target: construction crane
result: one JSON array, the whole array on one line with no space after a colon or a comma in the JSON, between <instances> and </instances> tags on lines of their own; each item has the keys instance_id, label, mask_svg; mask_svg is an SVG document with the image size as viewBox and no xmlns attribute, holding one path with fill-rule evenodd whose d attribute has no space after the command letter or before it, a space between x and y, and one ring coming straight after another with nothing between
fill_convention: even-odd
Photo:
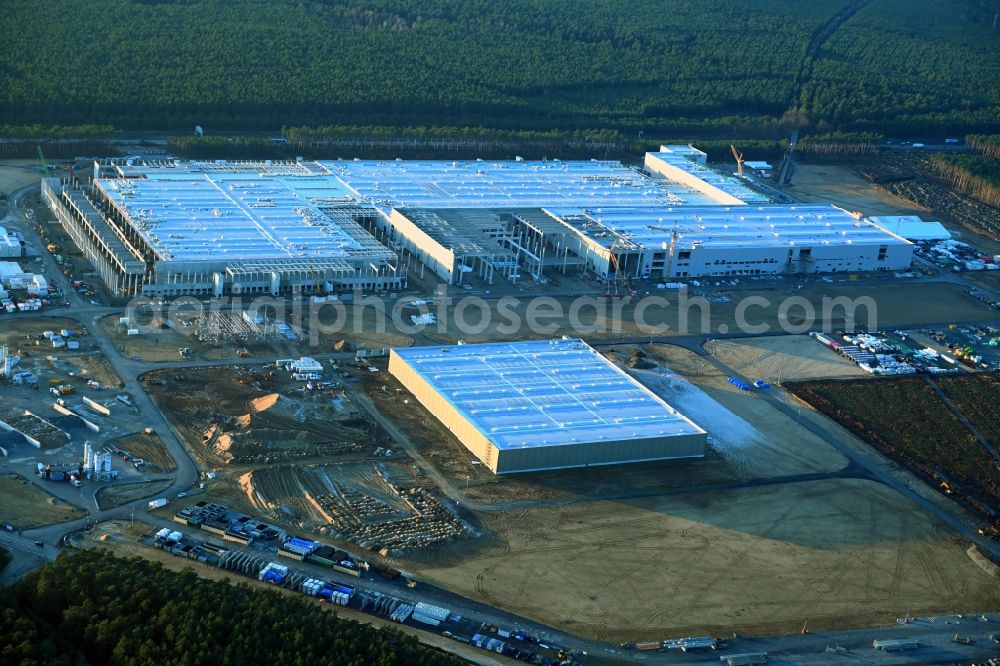
<instances>
[{"instance_id":1,"label":"construction crane","mask_svg":"<svg viewBox=\"0 0 1000 666\"><path fill-rule=\"evenodd\" d=\"M739 178L743 176L742 166L743 168L743 154L738 151L732 144L730 147L737 164L737 174Z\"/></svg>"},{"instance_id":2,"label":"construction crane","mask_svg":"<svg viewBox=\"0 0 1000 666\"><path fill-rule=\"evenodd\" d=\"M43 153L40 145L37 145L36 147L40 162L43 172L49 172L52 168L48 163Z\"/></svg>"},{"instance_id":3,"label":"construction crane","mask_svg":"<svg viewBox=\"0 0 1000 666\"><path fill-rule=\"evenodd\" d=\"M609 279L604 288L603 295L607 296L611 295L615 297L619 296L618 280L619 266L617 258L613 251L609 254L610 260L610 264L614 271L613 275ZM613 294L611 289L613 285Z\"/></svg>"}]
</instances>

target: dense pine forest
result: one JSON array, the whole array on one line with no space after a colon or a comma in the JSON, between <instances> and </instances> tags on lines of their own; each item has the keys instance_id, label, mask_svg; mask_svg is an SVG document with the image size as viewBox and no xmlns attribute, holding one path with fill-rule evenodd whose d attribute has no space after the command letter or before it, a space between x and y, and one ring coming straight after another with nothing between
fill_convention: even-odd
<instances>
[{"instance_id":1,"label":"dense pine forest","mask_svg":"<svg viewBox=\"0 0 1000 666\"><path fill-rule=\"evenodd\" d=\"M126 129L189 130L199 123L209 131L272 130L285 126L482 127L515 130L615 130L648 136L674 134L727 136L751 126L766 137L794 123L812 130L957 135L1000 131L1000 32L993 27L999 0L507 0L194 0L37 0L5 4L0 38L0 120L11 125L110 125Z\"/></svg>"},{"instance_id":2,"label":"dense pine forest","mask_svg":"<svg viewBox=\"0 0 1000 666\"><path fill-rule=\"evenodd\" d=\"M21 665L118 664L196 665L307 664L370 666L461 664L459 660L421 646L414 638L339 618L312 602L274 592L198 578L193 572L176 573L142 559L118 559L105 551L88 550L62 554L56 561L30 573L13 588L0 590L0 663Z\"/></svg>"}]
</instances>

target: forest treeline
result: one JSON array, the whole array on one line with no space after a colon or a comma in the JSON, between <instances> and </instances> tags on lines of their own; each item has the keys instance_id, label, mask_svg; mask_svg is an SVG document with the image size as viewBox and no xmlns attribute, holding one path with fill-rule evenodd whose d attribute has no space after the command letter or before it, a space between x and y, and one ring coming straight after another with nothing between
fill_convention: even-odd
<instances>
[{"instance_id":1,"label":"forest treeline","mask_svg":"<svg viewBox=\"0 0 1000 666\"><path fill-rule=\"evenodd\" d=\"M986 154L981 155L949 153L935 153L930 160L939 174L956 190L970 195L988 204L1000 207L1000 158Z\"/></svg>"},{"instance_id":2,"label":"forest treeline","mask_svg":"<svg viewBox=\"0 0 1000 666\"><path fill-rule=\"evenodd\" d=\"M112 126L91 124L79 125L50 125L34 124L32 125L0 125L0 138L33 139L85 139L114 137L118 133Z\"/></svg>"},{"instance_id":3,"label":"forest treeline","mask_svg":"<svg viewBox=\"0 0 1000 666\"><path fill-rule=\"evenodd\" d=\"M965 142L969 145L983 152L983 154L996 158L1000 158L1000 134L988 135L983 135L969 135L965 137Z\"/></svg>"},{"instance_id":4,"label":"forest treeline","mask_svg":"<svg viewBox=\"0 0 1000 666\"><path fill-rule=\"evenodd\" d=\"M177 573L140 558L122 559L100 550L64 551L57 560L27 575L13 587L0 590L0 663L45 666L102 664L174 666L280 664L284 665L407 666L462 664L459 660L422 646L416 639L391 629L378 629L339 617L313 602L267 590L203 579L191 572Z\"/></svg>"},{"instance_id":5,"label":"forest treeline","mask_svg":"<svg viewBox=\"0 0 1000 666\"><path fill-rule=\"evenodd\" d=\"M122 129L192 130L196 124L214 133L310 126L464 127L532 131L616 130L628 135L780 138L792 124L820 133L836 130L920 135L1000 132L999 35L991 29L996 0L874 0L831 29L833 21L853 0L583 0L75 0L38 0L6 5L0 34L0 117L8 124L110 125Z\"/></svg>"}]
</instances>

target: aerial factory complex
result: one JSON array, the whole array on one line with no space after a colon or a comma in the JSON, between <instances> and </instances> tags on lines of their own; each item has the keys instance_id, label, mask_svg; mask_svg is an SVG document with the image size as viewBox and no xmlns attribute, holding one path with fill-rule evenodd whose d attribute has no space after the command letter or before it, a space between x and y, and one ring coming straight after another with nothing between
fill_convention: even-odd
<instances>
[{"instance_id":1,"label":"aerial factory complex","mask_svg":"<svg viewBox=\"0 0 1000 666\"><path fill-rule=\"evenodd\" d=\"M473 272L490 285L499 277L515 282L524 279L542 280L544 271L590 273L603 278L666 279L687 277L907 269L912 259L913 244L858 215L830 205L778 205L740 180L707 168L702 152L683 146L663 146L659 152L647 154L643 173L612 161L443 161L192 162L96 163L92 188L77 189L54 178L43 182L43 197L116 295L334 294L357 287L370 292L405 287L407 262L416 261L449 284L460 284Z\"/></svg>"},{"instance_id":2,"label":"aerial factory complex","mask_svg":"<svg viewBox=\"0 0 1000 666\"><path fill-rule=\"evenodd\" d=\"M557 340L393 349L388 370L485 465L498 474L704 456L707 436L705 432L580 339Z\"/></svg>"}]
</instances>

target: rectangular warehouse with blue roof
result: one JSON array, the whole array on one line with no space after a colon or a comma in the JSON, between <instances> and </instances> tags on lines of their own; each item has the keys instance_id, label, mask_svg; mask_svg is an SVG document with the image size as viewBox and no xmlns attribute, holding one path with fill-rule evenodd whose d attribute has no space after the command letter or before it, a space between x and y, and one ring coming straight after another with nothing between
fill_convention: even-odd
<instances>
[{"instance_id":1,"label":"rectangular warehouse with blue roof","mask_svg":"<svg viewBox=\"0 0 1000 666\"><path fill-rule=\"evenodd\" d=\"M707 433L580 339L555 340L404 348L392 349L388 370L484 464L497 474L504 474L705 456Z\"/></svg>"}]
</instances>

